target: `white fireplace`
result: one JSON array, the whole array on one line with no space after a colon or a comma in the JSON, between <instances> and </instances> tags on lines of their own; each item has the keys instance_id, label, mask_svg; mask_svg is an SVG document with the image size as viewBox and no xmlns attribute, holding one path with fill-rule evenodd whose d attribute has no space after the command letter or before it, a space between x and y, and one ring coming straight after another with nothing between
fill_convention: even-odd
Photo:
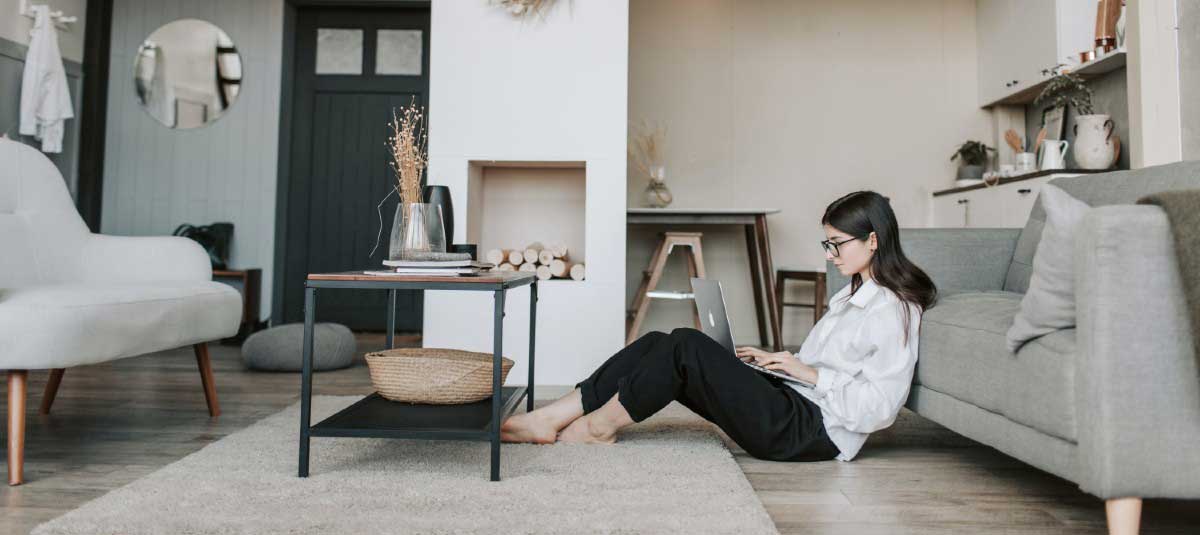
<instances>
[{"instance_id":1,"label":"white fireplace","mask_svg":"<svg viewBox=\"0 0 1200 535\"><path fill-rule=\"evenodd\" d=\"M492 247L523 247L531 241L563 241L573 260L586 262L585 280L552 280L540 282L536 350L536 383L543 385L573 385L624 344L628 2L622 1L564 3L536 23L523 22L485 2L439 2L432 11L430 84L429 183L449 185L455 205L455 243L478 243L481 253ZM424 346L492 351L492 296L490 292L425 292ZM507 384L526 383L529 288L520 288L507 293L503 353L516 361Z\"/></svg>"}]
</instances>

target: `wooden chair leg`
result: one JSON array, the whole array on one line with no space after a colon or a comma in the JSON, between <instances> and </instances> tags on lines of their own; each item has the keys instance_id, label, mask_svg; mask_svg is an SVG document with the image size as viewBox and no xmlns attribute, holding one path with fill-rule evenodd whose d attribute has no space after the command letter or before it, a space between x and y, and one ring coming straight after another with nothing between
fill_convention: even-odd
<instances>
[{"instance_id":1,"label":"wooden chair leg","mask_svg":"<svg viewBox=\"0 0 1200 535\"><path fill-rule=\"evenodd\" d=\"M630 344L636 339L642 323L648 310L650 299L645 295L650 291L654 291L657 287L670 252L671 248L665 237L663 242L657 250L655 256L651 258L649 269L650 275L646 283L645 288L635 299L636 304L633 318L627 330L626 345Z\"/></svg>"},{"instance_id":2,"label":"wooden chair leg","mask_svg":"<svg viewBox=\"0 0 1200 535\"><path fill-rule=\"evenodd\" d=\"M700 238L697 237L690 240L689 253L686 257L688 272L690 277L706 278L706 273L703 261L703 255ZM698 307L692 306L695 328L700 331L703 327L699 313ZM694 292L694 288L692 288L689 280L689 287L690 291Z\"/></svg>"},{"instance_id":3,"label":"wooden chair leg","mask_svg":"<svg viewBox=\"0 0 1200 535\"><path fill-rule=\"evenodd\" d=\"M777 315L782 321L783 315L783 305L784 287L787 279L782 273L777 270L776 274L774 291L775 295L775 302L777 309Z\"/></svg>"},{"instance_id":4,"label":"wooden chair leg","mask_svg":"<svg viewBox=\"0 0 1200 535\"><path fill-rule=\"evenodd\" d=\"M216 417L220 415L220 411L211 365L208 349L206 343L200 343L193 346L209 411L211 417Z\"/></svg>"},{"instance_id":5,"label":"wooden chair leg","mask_svg":"<svg viewBox=\"0 0 1200 535\"><path fill-rule=\"evenodd\" d=\"M814 316L813 321L814 325L822 318L826 310L827 291L826 282L826 277L824 273L818 272L816 276L814 294Z\"/></svg>"},{"instance_id":6,"label":"wooden chair leg","mask_svg":"<svg viewBox=\"0 0 1200 535\"><path fill-rule=\"evenodd\" d=\"M1137 497L1106 499L1106 512L1109 535L1136 535L1140 529L1140 521L1142 506L1142 499Z\"/></svg>"},{"instance_id":7,"label":"wooden chair leg","mask_svg":"<svg viewBox=\"0 0 1200 535\"><path fill-rule=\"evenodd\" d=\"M66 369L52 369L46 383L39 410L40 414L48 415L54 401L65 370Z\"/></svg>"},{"instance_id":8,"label":"wooden chair leg","mask_svg":"<svg viewBox=\"0 0 1200 535\"><path fill-rule=\"evenodd\" d=\"M27 371L23 370L9 370L8 375L8 423L7 466L10 486L20 485L23 481L23 461L25 430L26 389Z\"/></svg>"}]
</instances>

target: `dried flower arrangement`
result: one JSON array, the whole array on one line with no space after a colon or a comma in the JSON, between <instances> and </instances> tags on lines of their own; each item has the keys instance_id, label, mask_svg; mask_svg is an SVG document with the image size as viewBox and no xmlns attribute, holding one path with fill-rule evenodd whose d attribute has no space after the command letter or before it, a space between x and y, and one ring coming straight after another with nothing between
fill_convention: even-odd
<instances>
[{"instance_id":1,"label":"dried flower arrangement","mask_svg":"<svg viewBox=\"0 0 1200 535\"><path fill-rule=\"evenodd\" d=\"M651 181L661 181L665 178L663 174L665 145L667 129L665 124L643 120L631 126L631 131L628 152L635 166L640 171Z\"/></svg>"},{"instance_id":2,"label":"dried flower arrangement","mask_svg":"<svg viewBox=\"0 0 1200 535\"><path fill-rule=\"evenodd\" d=\"M553 6L556 0L492 0L492 3L500 6L505 9L514 17L529 17L535 15L540 17Z\"/></svg>"},{"instance_id":3,"label":"dried flower arrangement","mask_svg":"<svg viewBox=\"0 0 1200 535\"><path fill-rule=\"evenodd\" d=\"M393 119L390 124L391 134L388 139L388 148L391 156L390 165L396 176L397 188L402 204L421 203L421 179L428 162L427 145L427 136L424 119L424 110L416 106L414 100L398 114L393 109Z\"/></svg>"}]
</instances>

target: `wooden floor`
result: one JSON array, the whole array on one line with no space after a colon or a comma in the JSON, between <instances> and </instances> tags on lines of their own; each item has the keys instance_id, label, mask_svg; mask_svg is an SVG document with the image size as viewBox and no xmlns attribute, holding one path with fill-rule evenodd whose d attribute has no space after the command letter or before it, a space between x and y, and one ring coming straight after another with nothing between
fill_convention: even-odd
<instances>
[{"instance_id":1,"label":"wooden floor","mask_svg":"<svg viewBox=\"0 0 1200 535\"><path fill-rule=\"evenodd\" d=\"M0 488L0 534L27 533L33 527L149 473L297 401L299 375L287 373L256 373L243 370L236 347L213 345L212 356L223 415L210 421L191 349L176 350L107 364L67 370L51 416L39 416L36 411L47 372L30 373L25 486ZM897 533L1104 533L1104 503L1079 491L1074 484L1047 474L956 435L905 410L895 426L873 436L855 462L777 463L755 460L734 446L735 457L782 533L894 534ZM1200 533L1200 501L1147 500L1143 520L1145 533ZM349 369L318 374L313 387L317 394L346 395L370 391L364 364ZM380 347L381 336L360 336L360 350ZM415 336L402 341L417 344Z\"/></svg>"}]
</instances>

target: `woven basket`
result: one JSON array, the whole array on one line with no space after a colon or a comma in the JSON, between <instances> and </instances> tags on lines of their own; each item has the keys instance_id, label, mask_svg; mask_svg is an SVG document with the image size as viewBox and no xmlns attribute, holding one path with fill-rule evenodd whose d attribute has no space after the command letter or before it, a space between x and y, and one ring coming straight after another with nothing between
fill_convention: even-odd
<instances>
[{"instance_id":1,"label":"woven basket","mask_svg":"<svg viewBox=\"0 0 1200 535\"><path fill-rule=\"evenodd\" d=\"M366 354L366 358L372 383L380 396L393 401L426 404L464 404L484 400L492 395L493 354L441 348L400 348ZM502 358L502 384L515 362L510 358Z\"/></svg>"}]
</instances>

